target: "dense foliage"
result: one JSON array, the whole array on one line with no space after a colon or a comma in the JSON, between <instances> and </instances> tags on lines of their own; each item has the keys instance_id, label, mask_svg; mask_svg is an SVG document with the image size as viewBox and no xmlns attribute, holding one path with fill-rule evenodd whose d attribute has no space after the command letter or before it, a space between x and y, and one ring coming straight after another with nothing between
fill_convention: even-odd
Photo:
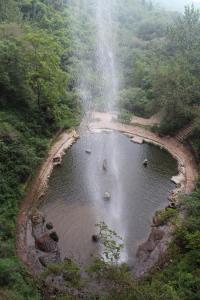
<instances>
[{"instance_id":1,"label":"dense foliage","mask_svg":"<svg viewBox=\"0 0 200 300\"><path fill-rule=\"evenodd\" d=\"M72 83L75 75L69 71L70 63L66 61L73 58L73 46L68 24L70 19L69 14L62 1L28 1L0 0L0 7L0 299L40 299L38 292L33 287L16 258L14 253L15 223L19 202L23 197L27 180L33 175L34 171L44 156L48 147L50 139L56 131L63 127L67 128L77 124L80 109L76 92Z\"/></svg>"},{"instance_id":2,"label":"dense foliage","mask_svg":"<svg viewBox=\"0 0 200 300\"><path fill-rule=\"evenodd\" d=\"M200 12L193 7L186 7L184 15L176 15L178 16L165 14L166 19L159 19L159 11L150 14L151 18L144 21L137 29L132 43L132 51L128 50L130 62L126 62L129 67L124 69L129 73L124 77L128 80L121 94L119 103L121 107L136 114L144 116L148 116L154 113L159 112L162 118L162 120L159 131L165 134L175 134L178 130L192 121L199 119L198 105L200 104L199 83L199 61L200 37L199 33L200 23ZM196 120L196 129L198 132L199 125ZM133 46L136 42L136 47ZM124 55L125 58L129 57Z\"/></svg>"}]
</instances>

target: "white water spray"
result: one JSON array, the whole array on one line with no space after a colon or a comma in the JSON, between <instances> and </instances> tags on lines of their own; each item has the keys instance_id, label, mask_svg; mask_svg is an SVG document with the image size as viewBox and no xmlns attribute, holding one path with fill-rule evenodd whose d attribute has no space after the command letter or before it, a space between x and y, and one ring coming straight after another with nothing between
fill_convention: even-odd
<instances>
[{"instance_id":1,"label":"white water spray","mask_svg":"<svg viewBox=\"0 0 200 300\"><path fill-rule=\"evenodd\" d=\"M115 0L96 0L96 15L97 35L96 44L97 46L96 51L96 55L97 63L96 61L98 75L101 82L101 97L105 105L105 111L111 111L115 109L116 104L118 92L118 79L116 67L116 61L114 49L115 49L115 32L113 16L113 10L115 6Z\"/></svg>"},{"instance_id":2,"label":"white water spray","mask_svg":"<svg viewBox=\"0 0 200 300\"><path fill-rule=\"evenodd\" d=\"M95 108L95 104L106 112L112 112L116 110L119 85L116 54L115 52L116 46L116 29L115 14L116 0L84 0L81 6L76 4L76 18L81 18L85 12L89 13L88 18L92 20L93 30L93 46L90 59L92 63L92 67L84 55L81 55L83 48L78 55L86 61L79 60L78 89L85 117L90 116L89 112ZM100 177L94 183L91 177L91 170L97 167L92 162L92 160L89 161L85 170L85 183L90 194L96 206L103 211L103 220L98 221L105 221L108 226L124 238L126 235L126 230L124 227L122 216L123 215L124 195L123 187L120 181L120 173L118 165L118 140L115 134L110 134L108 142L111 146L112 152L112 158L108 163L109 167L109 171L112 175L112 183L109 187L112 195L109 206L105 209L103 202L103 197L106 187L106 183L102 184ZM106 159L106 145L101 145L101 136L99 136L99 147L101 148L98 165L102 166L103 159ZM121 261L126 261L127 257L126 248L121 252ZM80 33L76 32L76 35L72 38L79 39ZM93 86L91 83L90 78L93 77ZM86 148L90 148L90 145L86 145ZM99 170L103 169L100 166ZM114 190L112 185L115 185Z\"/></svg>"}]
</instances>

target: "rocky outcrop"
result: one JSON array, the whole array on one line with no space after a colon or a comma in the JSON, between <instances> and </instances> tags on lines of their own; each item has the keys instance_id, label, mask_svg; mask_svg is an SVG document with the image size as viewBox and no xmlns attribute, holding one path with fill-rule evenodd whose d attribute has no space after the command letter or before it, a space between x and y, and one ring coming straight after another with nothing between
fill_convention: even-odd
<instances>
[{"instance_id":1,"label":"rocky outcrop","mask_svg":"<svg viewBox=\"0 0 200 300\"><path fill-rule=\"evenodd\" d=\"M163 237L165 233L163 232L165 231L155 228L151 231L151 233L147 241L141 245L139 247L137 253L137 257L139 257L145 259L155 248L159 242Z\"/></svg>"},{"instance_id":2,"label":"rocky outcrop","mask_svg":"<svg viewBox=\"0 0 200 300\"><path fill-rule=\"evenodd\" d=\"M134 266L134 274L136 277L140 277L144 275L146 272L150 270L163 254L167 250L168 244L171 234L171 228L168 226L161 226L163 227L156 228L152 228L152 229L147 241L146 241L138 247L138 250L136 256L136 262Z\"/></svg>"}]
</instances>

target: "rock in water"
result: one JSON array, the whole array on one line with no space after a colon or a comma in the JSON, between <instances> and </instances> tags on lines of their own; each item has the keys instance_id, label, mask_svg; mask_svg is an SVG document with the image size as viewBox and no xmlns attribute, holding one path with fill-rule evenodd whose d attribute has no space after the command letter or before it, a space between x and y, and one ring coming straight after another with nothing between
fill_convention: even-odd
<instances>
[{"instance_id":1,"label":"rock in water","mask_svg":"<svg viewBox=\"0 0 200 300\"><path fill-rule=\"evenodd\" d=\"M105 192L104 195L104 199L106 200L110 200L111 198L111 194L109 192Z\"/></svg>"},{"instance_id":2,"label":"rock in water","mask_svg":"<svg viewBox=\"0 0 200 300\"><path fill-rule=\"evenodd\" d=\"M103 168L104 171L108 170L107 169L107 161L108 160L104 159L102 168Z\"/></svg>"},{"instance_id":3,"label":"rock in water","mask_svg":"<svg viewBox=\"0 0 200 300\"><path fill-rule=\"evenodd\" d=\"M99 240L99 236L97 235L92 235L92 241L94 242L98 242Z\"/></svg>"},{"instance_id":4,"label":"rock in water","mask_svg":"<svg viewBox=\"0 0 200 300\"><path fill-rule=\"evenodd\" d=\"M54 231L49 234L49 235L52 240L56 242L60 241L59 240L58 234Z\"/></svg>"},{"instance_id":5,"label":"rock in water","mask_svg":"<svg viewBox=\"0 0 200 300\"><path fill-rule=\"evenodd\" d=\"M143 164L146 168L148 165L148 159L146 159L143 161Z\"/></svg>"},{"instance_id":6,"label":"rock in water","mask_svg":"<svg viewBox=\"0 0 200 300\"><path fill-rule=\"evenodd\" d=\"M86 149L85 151L87 154L91 154L92 151L90 149Z\"/></svg>"},{"instance_id":7,"label":"rock in water","mask_svg":"<svg viewBox=\"0 0 200 300\"><path fill-rule=\"evenodd\" d=\"M58 249L57 242L52 239L49 235L50 234L45 234L39 238L36 238L35 241L36 248L44 252L53 252L57 250Z\"/></svg>"},{"instance_id":8,"label":"rock in water","mask_svg":"<svg viewBox=\"0 0 200 300\"><path fill-rule=\"evenodd\" d=\"M47 222L49 223L46 223L46 227L48 230L52 230L53 228L53 224L51 222Z\"/></svg>"}]
</instances>

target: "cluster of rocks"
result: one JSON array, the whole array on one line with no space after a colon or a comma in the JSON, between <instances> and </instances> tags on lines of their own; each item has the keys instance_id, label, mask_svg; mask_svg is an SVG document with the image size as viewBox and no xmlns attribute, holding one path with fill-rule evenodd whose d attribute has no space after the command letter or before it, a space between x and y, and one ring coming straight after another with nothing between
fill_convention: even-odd
<instances>
[{"instance_id":1,"label":"cluster of rocks","mask_svg":"<svg viewBox=\"0 0 200 300\"><path fill-rule=\"evenodd\" d=\"M44 216L41 212L37 211L33 213L32 213L31 217L32 233L35 243L35 247L38 251L37 252L38 260L43 267L47 267L50 264L56 263L60 263L61 262L60 251L58 245L59 238L57 234L53 229L53 224L49 222L47 224Z\"/></svg>"}]
</instances>

